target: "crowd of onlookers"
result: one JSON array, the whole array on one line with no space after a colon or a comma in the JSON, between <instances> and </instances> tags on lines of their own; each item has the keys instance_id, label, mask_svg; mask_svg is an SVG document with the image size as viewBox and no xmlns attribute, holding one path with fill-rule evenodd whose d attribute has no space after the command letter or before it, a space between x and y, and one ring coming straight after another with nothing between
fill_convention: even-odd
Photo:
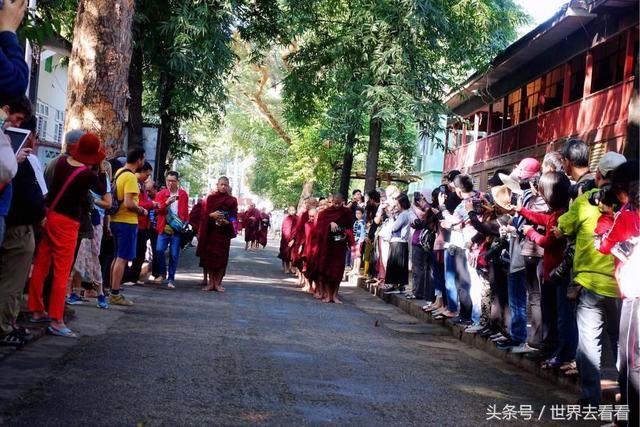
<instances>
[{"instance_id":1,"label":"crowd of onlookers","mask_svg":"<svg viewBox=\"0 0 640 427\"><path fill-rule=\"evenodd\" d=\"M623 402L630 407L630 425L637 425L640 375L639 317L640 313L640 250L635 249L640 233L638 182L639 177L638 162L615 152L608 152L598 161L595 170L589 169L589 146L581 140L572 139L565 142L559 151L549 152L541 162L533 158L525 158L512 170L498 170L488 181L488 189L485 193L476 188L471 177L456 171L447 171L439 188L413 193L412 200L393 186L370 192L365 205L358 191L349 205L354 211L354 232L368 282L381 287L385 293L406 293L406 298L429 301L421 308L433 317L464 325L466 334L479 334L494 342L498 348L538 361L543 369L556 369L566 375L578 375L582 391L580 404L598 406L601 398L601 371L603 350L607 349L617 364ZM410 271L413 288L407 292ZM353 260L354 272L358 273L358 260Z\"/></svg>"},{"instance_id":2,"label":"crowd of onlookers","mask_svg":"<svg viewBox=\"0 0 640 427\"><path fill-rule=\"evenodd\" d=\"M166 175L166 187L160 189L150 177L152 169L142 148L134 147L127 152L115 151L107 160L103 141L93 133L78 129L66 133L62 153L43 167L35 153L39 140L36 120L31 102L25 95L28 83L28 68L15 33L25 14L27 1L6 1L0 9L0 117L2 124L0 145L0 345L21 346L33 336L30 329L19 325L18 318L25 299L28 314L23 324L45 326L50 334L68 337L77 336L64 322L70 306L95 298L97 306L104 309L110 305L132 305L122 291L122 283L139 284L148 277L158 284L163 283L167 271L165 252L170 251L166 286L173 289L180 248L185 245L185 225L188 220L188 194L179 187L179 173L172 171Z\"/></svg>"}]
</instances>

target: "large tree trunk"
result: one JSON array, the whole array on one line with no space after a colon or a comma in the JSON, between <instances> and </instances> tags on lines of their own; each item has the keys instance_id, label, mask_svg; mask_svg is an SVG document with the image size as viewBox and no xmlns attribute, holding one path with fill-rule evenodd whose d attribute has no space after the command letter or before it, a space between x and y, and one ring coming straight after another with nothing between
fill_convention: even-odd
<instances>
[{"instance_id":1,"label":"large tree trunk","mask_svg":"<svg viewBox=\"0 0 640 427\"><path fill-rule=\"evenodd\" d=\"M366 163L365 184L364 189L365 193L373 190L377 187L378 165L379 154L381 143L382 119L375 117L375 111L370 118L369 129L369 141L367 159Z\"/></svg>"},{"instance_id":2,"label":"large tree trunk","mask_svg":"<svg viewBox=\"0 0 640 427\"><path fill-rule=\"evenodd\" d=\"M346 137L345 145L344 149L342 171L339 191L348 201L348 194L353 163L353 156L354 146L356 141L356 137L354 132L349 132Z\"/></svg>"},{"instance_id":3,"label":"large tree trunk","mask_svg":"<svg viewBox=\"0 0 640 427\"><path fill-rule=\"evenodd\" d=\"M142 146L143 142L142 138L143 118L142 106L143 84L143 76L142 72L143 60L143 52L139 43L134 47L129 72L129 90L130 96L129 105L128 138L128 143L129 147L138 146Z\"/></svg>"},{"instance_id":4,"label":"large tree trunk","mask_svg":"<svg viewBox=\"0 0 640 427\"><path fill-rule=\"evenodd\" d=\"M79 0L74 30L74 37L69 69L69 77L66 110L65 131L79 128L95 133L100 136L109 152L123 145L124 127L127 117L128 79L132 50L132 23L135 9L134 0Z\"/></svg>"},{"instance_id":5,"label":"large tree trunk","mask_svg":"<svg viewBox=\"0 0 640 427\"><path fill-rule=\"evenodd\" d=\"M301 194L298 205L298 210L302 209L304 205L304 200L312 196L313 194L314 181L312 180L308 180L304 182Z\"/></svg>"},{"instance_id":6,"label":"large tree trunk","mask_svg":"<svg viewBox=\"0 0 640 427\"><path fill-rule=\"evenodd\" d=\"M160 182L164 182L164 176L167 169L167 161L170 148L175 137L177 137L177 123L174 115L171 109L172 101L172 95L175 85L174 77L162 71L160 75L159 89L160 125L160 134L158 140L156 166L156 179Z\"/></svg>"}]
</instances>

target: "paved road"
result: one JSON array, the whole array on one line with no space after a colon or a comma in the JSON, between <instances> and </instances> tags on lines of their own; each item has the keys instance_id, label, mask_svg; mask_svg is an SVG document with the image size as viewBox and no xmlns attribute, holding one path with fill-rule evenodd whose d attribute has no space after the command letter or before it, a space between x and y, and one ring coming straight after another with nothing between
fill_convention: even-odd
<instances>
[{"instance_id":1,"label":"paved road","mask_svg":"<svg viewBox=\"0 0 640 427\"><path fill-rule=\"evenodd\" d=\"M178 288L174 291L145 287L125 291L136 304L130 308L113 308L105 312L92 307L80 307L73 327L83 335L79 341L48 336L0 361L0 424L40 426L47 425L274 425L445 426L516 425L487 420L487 405L531 405L535 408L576 398L448 337L448 333L438 326L418 324L414 319L357 288L343 288L344 305L322 304L297 289L290 278L284 281L273 249L247 254L235 242L225 295L200 291L198 268L192 250L184 256ZM553 425L548 411L538 425Z\"/></svg>"}]
</instances>

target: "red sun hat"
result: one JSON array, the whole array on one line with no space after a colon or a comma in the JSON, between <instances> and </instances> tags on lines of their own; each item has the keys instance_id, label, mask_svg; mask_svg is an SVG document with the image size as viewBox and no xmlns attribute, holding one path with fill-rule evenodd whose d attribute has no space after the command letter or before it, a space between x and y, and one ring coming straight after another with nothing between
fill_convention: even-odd
<instances>
[{"instance_id":1,"label":"red sun hat","mask_svg":"<svg viewBox=\"0 0 640 427\"><path fill-rule=\"evenodd\" d=\"M100 141L99 137L91 133L85 133L78 141L77 143L68 146L68 151L74 159L84 164L93 165L99 164L106 156L104 149Z\"/></svg>"},{"instance_id":2,"label":"red sun hat","mask_svg":"<svg viewBox=\"0 0 640 427\"><path fill-rule=\"evenodd\" d=\"M539 161L531 157L522 159L516 167L511 174L512 177L515 177L521 180L525 180L530 178L541 171L541 165Z\"/></svg>"}]
</instances>

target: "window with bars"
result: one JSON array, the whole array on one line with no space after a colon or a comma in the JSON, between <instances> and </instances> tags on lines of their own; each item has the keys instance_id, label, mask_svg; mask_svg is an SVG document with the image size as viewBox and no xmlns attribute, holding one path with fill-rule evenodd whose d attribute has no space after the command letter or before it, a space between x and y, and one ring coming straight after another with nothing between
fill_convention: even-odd
<instances>
[{"instance_id":1,"label":"window with bars","mask_svg":"<svg viewBox=\"0 0 640 427\"><path fill-rule=\"evenodd\" d=\"M564 88L564 66L561 66L546 74L545 78L544 101L544 110L547 111L554 109L561 106Z\"/></svg>"},{"instance_id":2,"label":"window with bars","mask_svg":"<svg viewBox=\"0 0 640 427\"><path fill-rule=\"evenodd\" d=\"M585 68L586 54L582 54L570 61L571 74L570 83L570 93L569 102L573 102L582 98L584 93Z\"/></svg>"},{"instance_id":3,"label":"window with bars","mask_svg":"<svg viewBox=\"0 0 640 427\"><path fill-rule=\"evenodd\" d=\"M607 142L598 142L590 147L589 166L591 171L596 171L598 164L607 151Z\"/></svg>"},{"instance_id":4,"label":"window with bars","mask_svg":"<svg viewBox=\"0 0 640 427\"><path fill-rule=\"evenodd\" d=\"M540 96L542 88L543 78L539 78L531 82L526 85L525 116L525 120L532 118L538 115L539 111L540 103Z\"/></svg>"},{"instance_id":5,"label":"window with bars","mask_svg":"<svg viewBox=\"0 0 640 427\"><path fill-rule=\"evenodd\" d=\"M62 144L63 130L63 123L57 123L55 124L54 137L54 142L59 143L57 144Z\"/></svg>"},{"instance_id":6,"label":"window with bars","mask_svg":"<svg viewBox=\"0 0 640 427\"><path fill-rule=\"evenodd\" d=\"M507 117L505 122L505 127L509 127L520 123L521 103L521 89L519 88L507 96Z\"/></svg>"},{"instance_id":7,"label":"window with bars","mask_svg":"<svg viewBox=\"0 0 640 427\"><path fill-rule=\"evenodd\" d=\"M593 49L593 77L591 91L595 92L603 89L622 81L624 76L624 68L626 52L626 38L624 33Z\"/></svg>"},{"instance_id":8,"label":"window with bars","mask_svg":"<svg viewBox=\"0 0 640 427\"><path fill-rule=\"evenodd\" d=\"M44 140L48 139L47 138L48 122L48 117L37 114L37 132L40 137Z\"/></svg>"}]
</instances>

